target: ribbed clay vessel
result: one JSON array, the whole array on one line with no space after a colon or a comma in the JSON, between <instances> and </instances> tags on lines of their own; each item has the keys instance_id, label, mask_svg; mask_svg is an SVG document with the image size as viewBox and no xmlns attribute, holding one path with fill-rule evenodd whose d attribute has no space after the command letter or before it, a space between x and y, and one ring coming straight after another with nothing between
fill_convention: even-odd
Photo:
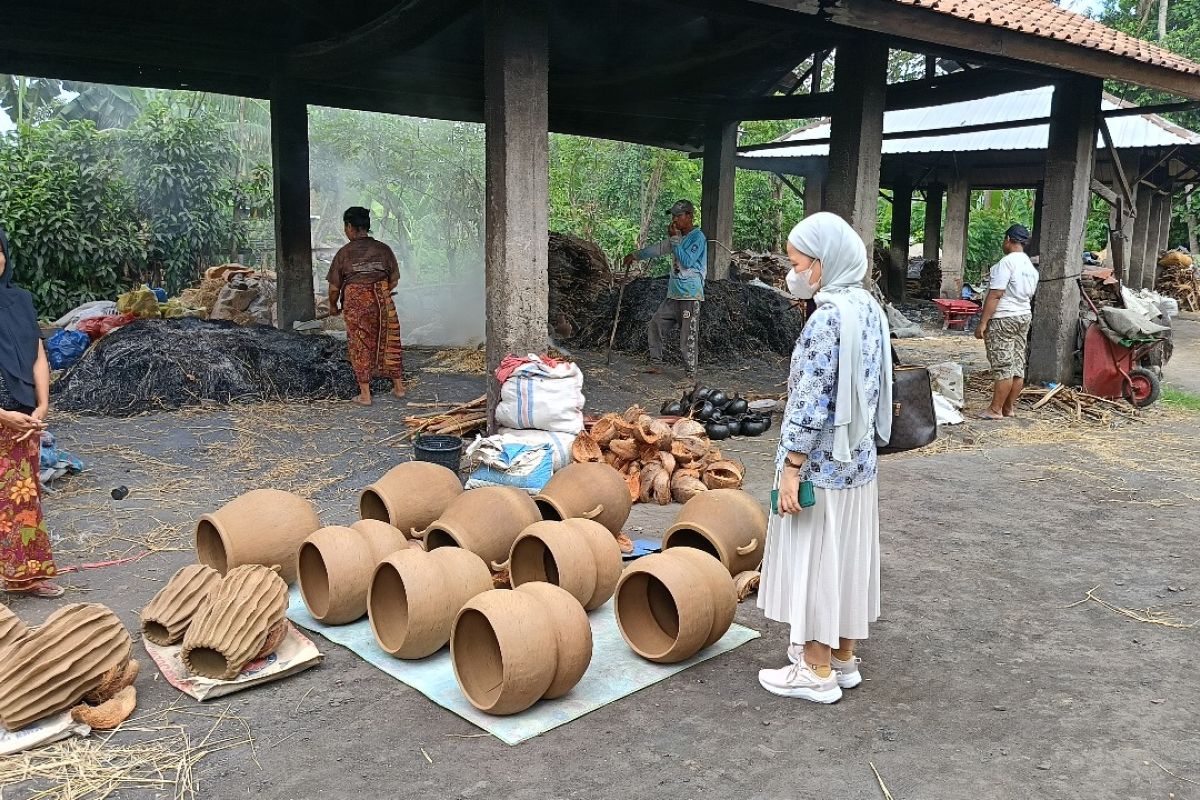
<instances>
[{"instance_id":1,"label":"ribbed clay vessel","mask_svg":"<svg viewBox=\"0 0 1200 800\"><path fill-rule=\"evenodd\" d=\"M681 509L674 523L664 534L662 545L664 551L676 547L689 547L703 550L721 561L732 576L742 572L757 569L763 558L768 521L765 509L748 493L739 489L717 489L696 493Z\"/></svg>"},{"instance_id":2,"label":"ribbed clay vessel","mask_svg":"<svg viewBox=\"0 0 1200 800\"><path fill-rule=\"evenodd\" d=\"M355 621L367 613L367 596L375 567L388 555L407 546L408 539L401 531L384 522L366 519L349 527L331 526L319 529L307 538L300 549L299 576L303 599L313 617L327 625L340 625Z\"/></svg>"},{"instance_id":3,"label":"ribbed clay vessel","mask_svg":"<svg viewBox=\"0 0 1200 800\"><path fill-rule=\"evenodd\" d=\"M140 617L143 636L154 644L168 646L181 641L188 627L210 593L220 582L222 576L214 568L204 565L189 565L179 570L142 611Z\"/></svg>"},{"instance_id":4,"label":"ribbed clay vessel","mask_svg":"<svg viewBox=\"0 0 1200 800\"><path fill-rule=\"evenodd\" d=\"M410 536L412 531L426 529L464 491L458 476L453 470L439 464L420 461L409 461L394 467L377 481L363 490L360 495L360 515L362 519L373 519L387 522Z\"/></svg>"},{"instance_id":5,"label":"ribbed clay vessel","mask_svg":"<svg viewBox=\"0 0 1200 800\"><path fill-rule=\"evenodd\" d=\"M279 623L283 623L288 605L288 587L275 571L260 565L243 565L229 570L190 625L183 639L182 658L186 667L192 674L218 680L230 680L236 677L246 664L258 657L273 630L277 633Z\"/></svg>"},{"instance_id":6,"label":"ribbed clay vessel","mask_svg":"<svg viewBox=\"0 0 1200 800\"><path fill-rule=\"evenodd\" d=\"M464 604L473 597L493 588L492 573L479 556L464 549L448 547L429 552L411 549L394 552L382 561L375 570L368 596L368 612L371 626L380 647L391 655L403 659L420 659L436 653L449 641L455 617Z\"/></svg>"},{"instance_id":7,"label":"ribbed clay vessel","mask_svg":"<svg viewBox=\"0 0 1200 800\"><path fill-rule=\"evenodd\" d=\"M589 611L596 609L612 597L622 569L622 557L619 545L609 530L597 522L576 518L559 522L545 521L535 523L522 532L511 549L509 563L510 579L514 587L533 582L545 582L564 588Z\"/></svg>"},{"instance_id":8,"label":"ribbed clay vessel","mask_svg":"<svg viewBox=\"0 0 1200 800\"><path fill-rule=\"evenodd\" d=\"M216 511L202 516L197 526L196 545L198 560L224 574L235 567L248 564L259 564L267 567L280 566L282 579L289 585L296 580L298 551L304 540L321 526L314 507L310 501L292 493L270 489L257 489L240 496Z\"/></svg>"},{"instance_id":9,"label":"ribbed clay vessel","mask_svg":"<svg viewBox=\"0 0 1200 800\"><path fill-rule=\"evenodd\" d=\"M624 477L608 463L572 463L558 471L535 498L543 518L547 520L563 520L571 518L592 519L605 527L615 536L621 532L629 516L632 502Z\"/></svg>"},{"instance_id":10,"label":"ribbed clay vessel","mask_svg":"<svg viewBox=\"0 0 1200 800\"><path fill-rule=\"evenodd\" d=\"M101 683L109 672L126 664L130 660L131 638L125 627L111 610L101 604L70 604L56 611L39 627L5 650L0 665L0 724L10 731L17 730L46 717L70 708Z\"/></svg>"},{"instance_id":11,"label":"ribbed clay vessel","mask_svg":"<svg viewBox=\"0 0 1200 800\"><path fill-rule=\"evenodd\" d=\"M467 491L457 498L429 528L419 534L430 551L444 547L460 547L479 555L488 566L505 561L513 542L524 529L542 519L537 506L531 497L523 491L512 487L485 487Z\"/></svg>"},{"instance_id":12,"label":"ribbed clay vessel","mask_svg":"<svg viewBox=\"0 0 1200 800\"><path fill-rule=\"evenodd\" d=\"M0 651L9 645L14 644L24 636L28 631L24 623L4 604L0 603Z\"/></svg>"},{"instance_id":13,"label":"ribbed clay vessel","mask_svg":"<svg viewBox=\"0 0 1200 800\"><path fill-rule=\"evenodd\" d=\"M735 584L723 565L712 556L695 548L678 547L641 558L626 568L617 587L615 607L618 625L627 643L639 656L658 663L675 663L689 658L722 637L733 621L737 603Z\"/></svg>"},{"instance_id":14,"label":"ribbed clay vessel","mask_svg":"<svg viewBox=\"0 0 1200 800\"><path fill-rule=\"evenodd\" d=\"M588 617L582 606L565 590L547 583L536 582L522 585L513 590L492 590L473 597L457 615L451 641L451 655L457 681L468 700L482 712L497 715L515 714L529 708L539 700L560 697L576 685L588 668L592 654L592 637Z\"/></svg>"}]
</instances>

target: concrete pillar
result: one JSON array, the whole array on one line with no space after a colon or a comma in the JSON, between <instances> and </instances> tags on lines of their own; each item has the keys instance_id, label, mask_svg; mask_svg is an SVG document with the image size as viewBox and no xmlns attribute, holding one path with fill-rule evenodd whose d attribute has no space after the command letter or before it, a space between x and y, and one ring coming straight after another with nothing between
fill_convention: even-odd
<instances>
[{"instance_id":1,"label":"concrete pillar","mask_svg":"<svg viewBox=\"0 0 1200 800\"><path fill-rule=\"evenodd\" d=\"M868 40L839 55L852 55L836 58L828 166L829 180L825 190L825 210L840 214L859 234L866 245L869 261L873 255L876 230L885 92L889 51L885 43Z\"/></svg>"},{"instance_id":2,"label":"concrete pillar","mask_svg":"<svg viewBox=\"0 0 1200 800\"><path fill-rule=\"evenodd\" d=\"M1031 258L1040 254L1040 236L1044 205L1044 189L1043 184L1038 184L1034 189L1034 210L1030 243L1026 250L1027 255Z\"/></svg>"},{"instance_id":3,"label":"concrete pillar","mask_svg":"<svg viewBox=\"0 0 1200 800\"><path fill-rule=\"evenodd\" d=\"M706 135L702 181L701 214L702 227L708 239L708 279L728 279L732 244L736 170L734 164L737 145L738 122L726 123L712 123Z\"/></svg>"},{"instance_id":4,"label":"concrete pillar","mask_svg":"<svg viewBox=\"0 0 1200 800\"><path fill-rule=\"evenodd\" d=\"M895 183L893 187L889 270L886 281L888 298L894 303L901 302L905 299L907 277L909 241L911 234L912 196L912 184L910 180Z\"/></svg>"},{"instance_id":5,"label":"concrete pillar","mask_svg":"<svg viewBox=\"0 0 1200 800\"><path fill-rule=\"evenodd\" d=\"M486 222L485 227L486 356L489 378L489 411L494 411L499 389L493 374L505 354L543 353L548 341L548 43L546 8L543 0L486 0L485 85Z\"/></svg>"},{"instance_id":6,"label":"concrete pillar","mask_svg":"<svg viewBox=\"0 0 1200 800\"><path fill-rule=\"evenodd\" d=\"M293 83L284 79L275 80L270 104L277 273L277 324L282 330L291 331L294 322L314 319L315 313L310 216L309 160L307 107L304 97Z\"/></svg>"},{"instance_id":7,"label":"concrete pillar","mask_svg":"<svg viewBox=\"0 0 1200 800\"><path fill-rule=\"evenodd\" d=\"M924 230L923 258L928 261L937 261L940 257L942 222L942 209L945 187L940 184L931 184L926 193L926 200Z\"/></svg>"},{"instance_id":8,"label":"concrete pillar","mask_svg":"<svg viewBox=\"0 0 1200 800\"><path fill-rule=\"evenodd\" d=\"M1156 227L1154 223L1156 219L1153 204L1154 192L1149 186L1141 185L1137 188L1136 209L1137 214L1133 224L1132 239L1130 245L1130 265L1129 274L1126 280L1127 285L1134 289L1141 288L1144 284L1144 278L1147 274L1154 275L1153 261L1147 251L1153 244L1153 237L1149 235L1150 230Z\"/></svg>"},{"instance_id":9,"label":"concrete pillar","mask_svg":"<svg viewBox=\"0 0 1200 800\"><path fill-rule=\"evenodd\" d=\"M803 189L803 203L805 216L824 210L824 203L825 177L818 175L810 175L805 177Z\"/></svg>"},{"instance_id":10,"label":"concrete pillar","mask_svg":"<svg viewBox=\"0 0 1200 800\"><path fill-rule=\"evenodd\" d=\"M1070 383L1074 374L1074 358L1079 312L1079 288L1076 280L1081 273L1083 241L1090 202L1098 117L1103 83L1099 79L1079 77L1065 80L1056 87L1052 101L1047 157L1044 175L1044 208L1041 228L1040 281L1035 300L1028 375L1032 381Z\"/></svg>"},{"instance_id":11,"label":"concrete pillar","mask_svg":"<svg viewBox=\"0 0 1200 800\"><path fill-rule=\"evenodd\" d=\"M961 294L967 252L970 198L970 185L965 175L959 175L952 179L947 188L946 209L946 221L940 266L942 277L940 296L944 298L959 299Z\"/></svg>"}]
</instances>

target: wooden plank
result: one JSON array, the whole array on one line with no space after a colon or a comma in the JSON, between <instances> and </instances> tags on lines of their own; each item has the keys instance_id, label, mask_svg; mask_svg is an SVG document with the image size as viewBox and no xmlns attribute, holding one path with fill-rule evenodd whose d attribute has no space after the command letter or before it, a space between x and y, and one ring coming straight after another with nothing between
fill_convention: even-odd
<instances>
[{"instance_id":1,"label":"wooden plank","mask_svg":"<svg viewBox=\"0 0 1200 800\"><path fill-rule=\"evenodd\" d=\"M1091 182L1091 191L1098 196L1102 198L1111 205L1115 205L1119 202L1120 198L1118 194L1103 183L1097 179L1093 178Z\"/></svg>"},{"instance_id":2,"label":"wooden plank","mask_svg":"<svg viewBox=\"0 0 1200 800\"><path fill-rule=\"evenodd\" d=\"M1125 204L1125 208L1133 208L1135 204L1133 194L1126 176L1121 160L1116 151L1113 138L1105 118L1102 114L1097 121L1106 149L1114 170L1116 187L1121 191Z\"/></svg>"}]
</instances>

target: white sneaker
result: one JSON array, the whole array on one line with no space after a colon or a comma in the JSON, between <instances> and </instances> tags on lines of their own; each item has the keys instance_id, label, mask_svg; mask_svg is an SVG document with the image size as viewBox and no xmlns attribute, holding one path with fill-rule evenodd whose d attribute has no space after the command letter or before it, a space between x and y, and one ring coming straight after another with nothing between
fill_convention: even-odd
<instances>
[{"instance_id":1,"label":"white sneaker","mask_svg":"<svg viewBox=\"0 0 1200 800\"><path fill-rule=\"evenodd\" d=\"M838 684L835 671L826 678L821 678L805 664L801 663L777 669L765 669L759 671L759 681L763 688L772 693L780 696L804 699L814 702L827 704L836 702L842 698L842 691Z\"/></svg>"},{"instance_id":2,"label":"white sneaker","mask_svg":"<svg viewBox=\"0 0 1200 800\"><path fill-rule=\"evenodd\" d=\"M850 689L859 686L862 682L862 677L858 667L862 659L856 656L849 661L841 661L831 655L831 666L837 678L838 685L843 689ZM787 652L789 660L792 664L803 663L803 645L790 644Z\"/></svg>"}]
</instances>

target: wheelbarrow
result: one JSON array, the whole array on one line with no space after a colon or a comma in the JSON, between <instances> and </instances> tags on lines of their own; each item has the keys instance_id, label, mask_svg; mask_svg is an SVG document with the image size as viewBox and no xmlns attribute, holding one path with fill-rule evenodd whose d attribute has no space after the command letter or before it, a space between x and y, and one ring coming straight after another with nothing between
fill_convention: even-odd
<instances>
[{"instance_id":1,"label":"wheelbarrow","mask_svg":"<svg viewBox=\"0 0 1200 800\"><path fill-rule=\"evenodd\" d=\"M1160 381L1157 373L1141 364L1153 355L1160 355L1165 340L1156 338L1121 339L1117 342L1110 339L1098 322L1085 323L1082 357L1083 376L1082 387L1086 393L1112 400L1124 399L1137 408L1146 408L1158 400L1161 389ZM1099 309L1086 293L1080 293L1099 319Z\"/></svg>"},{"instance_id":2,"label":"wheelbarrow","mask_svg":"<svg viewBox=\"0 0 1200 800\"><path fill-rule=\"evenodd\" d=\"M943 330L949 330L964 331L968 320L980 312L981 308L977 303L969 300L958 300L938 298L933 300L943 315Z\"/></svg>"}]
</instances>

